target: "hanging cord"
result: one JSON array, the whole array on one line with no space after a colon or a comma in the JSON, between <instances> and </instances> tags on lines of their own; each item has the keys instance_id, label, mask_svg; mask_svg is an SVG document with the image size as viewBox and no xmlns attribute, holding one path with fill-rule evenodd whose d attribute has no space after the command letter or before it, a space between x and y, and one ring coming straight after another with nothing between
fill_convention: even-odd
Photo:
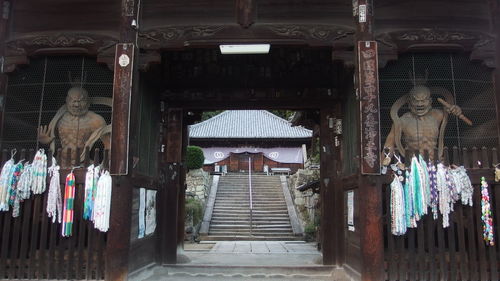
<instances>
[{"instance_id":1,"label":"hanging cord","mask_svg":"<svg viewBox=\"0 0 500 281\"><path fill-rule=\"evenodd\" d=\"M415 88L416 86L416 82L415 65L414 56L412 53L412 72L413 84ZM418 123L419 116L415 116L417 133L417 147L420 148L420 142L419 125L419 121ZM411 102L412 97L409 97L409 102ZM411 109L410 110L411 112Z\"/></svg>"},{"instance_id":2,"label":"hanging cord","mask_svg":"<svg viewBox=\"0 0 500 281\"><path fill-rule=\"evenodd\" d=\"M15 166L14 157L16 153L15 149L11 151L11 159L8 160L4 165L0 174L0 211L8 211L9 209L8 198L9 184L10 185Z\"/></svg>"},{"instance_id":3,"label":"hanging cord","mask_svg":"<svg viewBox=\"0 0 500 281\"><path fill-rule=\"evenodd\" d=\"M453 93L454 103L455 105L459 104L457 102L456 96L457 96L456 92L456 88L454 70L454 66L453 57L451 53L450 55L450 62L452 79ZM459 148L463 147L461 145L460 131L458 119L459 117L455 115L456 126L457 132L457 140L458 146Z\"/></svg>"},{"instance_id":4,"label":"hanging cord","mask_svg":"<svg viewBox=\"0 0 500 281\"><path fill-rule=\"evenodd\" d=\"M38 123L37 128L40 128L41 124L42 113L43 109L44 98L45 86L46 77L47 67L47 57L45 57L44 66L44 70L42 86L40 103L39 110ZM37 135L36 151L37 150L39 149L40 142L39 141L39 135Z\"/></svg>"}]
</instances>

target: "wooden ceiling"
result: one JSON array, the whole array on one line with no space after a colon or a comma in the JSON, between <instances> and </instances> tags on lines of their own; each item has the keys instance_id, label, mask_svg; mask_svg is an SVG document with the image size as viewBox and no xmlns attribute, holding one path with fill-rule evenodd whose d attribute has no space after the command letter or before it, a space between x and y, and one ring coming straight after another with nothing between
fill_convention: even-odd
<instances>
[{"instance_id":1,"label":"wooden ceiling","mask_svg":"<svg viewBox=\"0 0 500 281\"><path fill-rule=\"evenodd\" d=\"M145 51L159 52L163 50L213 46L223 42L267 42L280 45L304 45L333 47L341 57L343 51L351 52L353 46L354 32L352 0L269 0L263 1L247 0L142 0L139 21L139 46ZM485 59L492 54L493 31L491 24L492 14L490 6L495 0L374 0L375 36L380 43L381 55L393 56L412 49L452 48L472 52L474 58ZM36 54L41 49L61 50L70 48L85 50L90 54L98 54L118 42L122 0L20 0L11 2L10 23L7 45L7 57Z\"/></svg>"}]
</instances>

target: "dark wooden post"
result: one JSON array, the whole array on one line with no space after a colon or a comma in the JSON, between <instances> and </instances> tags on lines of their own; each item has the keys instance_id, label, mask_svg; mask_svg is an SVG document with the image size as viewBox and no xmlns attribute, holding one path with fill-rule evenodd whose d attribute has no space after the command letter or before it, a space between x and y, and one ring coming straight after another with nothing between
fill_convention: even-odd
<instances>
[{"instance_id":1,"label":"dark wooden post","mask_svg":"<svg viewBox=\"0 0 500 281\"><path fill-rule=\"evenodd\" d=\"M8 21L10 14L10 1L0 0L0 11L2 11L0 18L0 56L1 60L0 83L0 139L3 135L3 113L5 109L6 96L8 76L5 73L3 68L5 59L5 44L7 37L7 27Z\"/></svg>"},{"instance_id":2,"label":"dark wooden post","mask_svg":"<svg viewBox=\"0 0 500 281\"><path fill-rule=\"evenodd\" d=\"M493 76L495 92L496 103L497 123L497 127L499 146L500 148L500 122L497 121L500 120L500 14L499 16L500 10L500 1L496 0L492 0L492 11L491 11L493 19L492 19L494 31L496 35L496 44L495 49L496 47L495 58L495 70Z\"/></svg>"},{"instance_id":3,"label":"dark wooden post","mask_svg":"<svg viewBox=\"0 0 500 281\"><path fill-rule=\"evenodd\" d=\"M182 127L182 150L181 171L179 185L178 213L178 231L177 246L179 250L183 249L184 244L185 232L185 205L186 187L185 183L186 179L186 174L188 171L186 164L186 155L187 147L189 139L188 132L188 126L186 122L183 122Z\"/></svg>"},{"instance_id":4,"label":"dark wooden post","mask_svg":"<svg viewBox=\"0 0 500 281\"><path fill-rule=\"evenodd\" d=\"M339 177L340 141L335 135L334 129L335 117L340 114L339 108L329 107L320 109L320 169L321 177L320 182L321 186L320 191L321 205L321 221L320 225L321 231L321 235L320 239L323 256L323 264L328 265L338 265L342 264L343 248L341 241L341 234L343 231L343 199L342 187L339 183Z\"/></svg>"},{"instance_id":5,"label":"dark wooden post","mask_svg":"<svg viewBox=\"0 0 500 281\"><path fill-rule=\"evenodd\" d=\"M175 264L177 260L178 221L178 213L179 195L181 180L181 171L183 130L182 121L183 116L182 109L168 109L166 120L166 148L164 154L164 172L165 177L164 186L160 186L160 194L159 201L162 206L159 224L160 228L160 261L164 264Z\"/></svg>"},{"instance_id":6,"label":"dark wooden post","mask_svg":"<svg viewBox=\"0 0 500 281\"><path fill-rule=\"evenodd\" d=\"M377 44L373 39L373 0L358 0L353 8L356 27L356 39L355 46L357 66L356 71L356 91L360 100L360 124L361 154L360 161L361 173L359 181L359 187L360 229L360 235L362 262L362 280L384 280L384 259L382 213L382 193L380 179L375 175L380 173L380 139L378 77Z\"/></svg>"},{"instance_id":7,"label":"dark wooden post","mask_svg":"<svg viewBox=\"0 0 500 281\"><path fill-rule=\"evenodd\" d=\"M137 79L137 69L135 45L137 34L132 22L137 21L138 1L132 0L123 0L121 10L120 42L116 47L114 71L113 100L111 148L109 168L113 178L113 185L110 220L110 228L107 241L105 263L105 280L128 280L128 263L130 243L132 187L129 168L131 166L132 157L137 149L135 140L137 128L136 117L131 120L130 116L138 114L138 98L137 83L133 82Z\"/></svg>"}]
</instances>

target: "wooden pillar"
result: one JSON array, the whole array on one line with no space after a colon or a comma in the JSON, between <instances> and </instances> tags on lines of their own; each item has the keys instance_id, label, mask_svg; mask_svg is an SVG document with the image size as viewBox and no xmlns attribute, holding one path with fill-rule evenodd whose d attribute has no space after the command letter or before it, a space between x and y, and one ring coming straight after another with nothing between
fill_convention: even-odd
<instances>
[{"instance_id":1,"label":"wooden pillar","mask_svg":"<svg viewBox=\"0 0 500 281\"><path fill-rule=\"evenodd\" d=\"M380 128L378 82L377 44L374 40L373 31L373 0L358 0L353 8L356 27L356 36L355 49L357 66L356 71L356 93L360 100L360 133L361 143L360 160L361 174L359 180L360 234L362 266L362 280L372 280L376 281L384 279L384 253L382 219L382 192L379 178L375 175L380 174Z\"/></svg>"},{"instance_id":2,"label":"wooden pillar","mask_svg":"<svg viewBox=\"0 0 500 281\"><path fill-rule=\"evenodd\" d=\"M500 87L500 14L499 16L500 10L500 0L492 0L492 15L493 19L492 21L494 25L493 28L494 32L496 35L495 69L493 76L495 92L496 105L497 119L497 127L499 146L500 148Z\"/></svg>"},{"instance_id":3,"label":"wooden pillar","mask_svg":"<svg viewBox=\"0 0 500 281\"><path fill-rule=\"evenodd\" d=\"M105 280L128 280L128 263L130 244L132 191L133 187L130 180L131 155L135 155L136 145L137 118L129 118L138 113L138 99L137 83L133 80L137 80L137 68L135 46L137 33L131 24L133 20L137 20L138 1L132 0L122 1L121 11L120 42L116 46L114 73L113 98L112 128L110 162L110 172L113 176L113 187L111 203L110 226L107 239L105 263Z\"/></svg>"},{"instance_id":4,"label":"wooden pillar","mask_svg":"<svg viewBox=\"0 0 500 281\"><path fill-rule=\"evenodd\" d=\"M160 262L164 264L175 264L177 260L178 221L179 203L179 192L181 188L181 174L182 170L181 166L182 154L183 127L182 123L182 109L168 109L166 119L166 148L164 154L164 163L162 169L163 179L160 191L159 202L162 206L159 224L160 256Z\"/></svg>"},{"instance_id":5,"label":"wooden pillar","mask_svg":"<svg viewBox=\"0 0 500 281\"><path fill-rule=\"evenodd\" d=\"M339 105L328 108L322 108L320 111L320 171L321 177L320 182L321 186L320 191L321 221L320 225L321 231L320 239L323 256L323 264L328 265L341 265L343 260L343 250L342 241L343 225L344 221L343 216L343 194L339 179L340 165L339 161L340 157L340 143L334 143L340 140L335 138L334 125L334 119L339 113Z\"/></svg>"},{"instance_id":6,"label":"wooden pillar","mask_svg":"<svg viewBox=\"0 0 500 281\"><path fill-rule=\"evenodd\" d=\"M183 250L185 234L185 207L186 185L186 174L188 171L186 164L186 155L187 147L189 139L188 132L188 126L186 122L183 122L182 127L182 150L181 171L179 185L178 213L178 228L177 247L179 250Z\"/></svg>"},{"instance_id":7,"label":"wooden pillar","mask_svg":"<svg viewBox=\"0 0 500 281\"><path fill-rule=\"evenodd\" d=\"M3 124L4 122L3 117L3 113L5 109L6 96L8 77L2 67L0 75L0 138L4 137L3 136ZM0 56L4 61L5 55L5 44L7 37L7 26L10 15L10 11L4 11L0 17ZM0 9L5 9L10 10L11 3L4 0L0 0ZM6 6L6 3L10 3Z\"/></svg>"}]
</instances>

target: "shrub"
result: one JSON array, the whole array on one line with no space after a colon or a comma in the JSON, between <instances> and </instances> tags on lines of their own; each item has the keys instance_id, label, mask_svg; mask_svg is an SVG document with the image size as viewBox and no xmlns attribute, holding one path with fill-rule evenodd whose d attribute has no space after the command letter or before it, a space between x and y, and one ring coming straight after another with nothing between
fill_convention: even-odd
<instances>
[{"instance_id":1,"label":"shrub","mask_svg":"<svg viewBox=\"0 0 500 281\"><path fill-rule=\"evenodd\" d=\"M195 169L199 169L203 167L204 160L204 156L203 152L201 148L197 146L188 146L187 149L186 161L187 167L188 170Z\"/></svg>"},{"instance_id":2,"label":"shrub","mask_svg":"<svg viewBox=\"0 0 500 281\"><path fill-rule=\"evenodd\" d=\"M195 227L200 223L203 217L203 206L200 200L195 198L187 198L185 203L186 221L190 221L191 218L192 220L194 228Z\"/></svg>"}]
</instances>

